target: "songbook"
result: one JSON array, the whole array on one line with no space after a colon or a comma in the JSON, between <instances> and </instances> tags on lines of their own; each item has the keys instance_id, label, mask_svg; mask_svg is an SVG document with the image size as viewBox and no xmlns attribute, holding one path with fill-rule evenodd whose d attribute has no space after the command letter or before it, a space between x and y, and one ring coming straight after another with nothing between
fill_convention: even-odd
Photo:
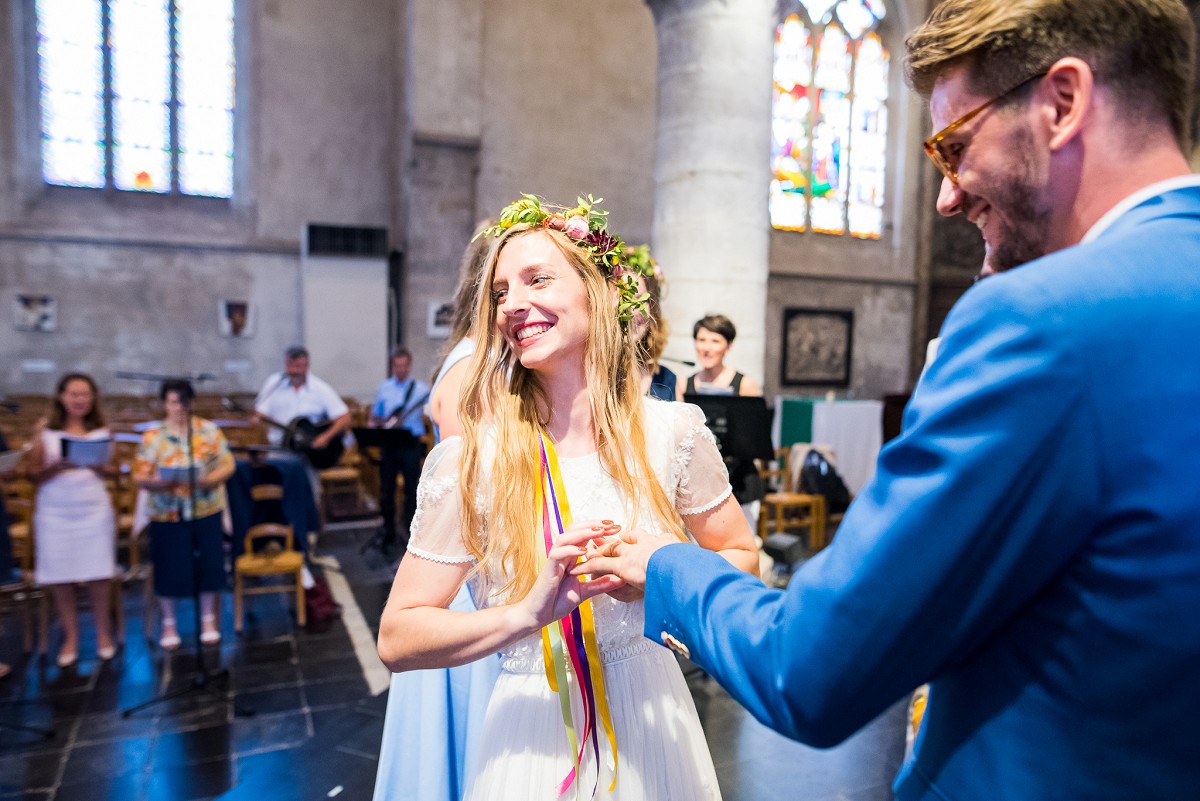
<instances>
[{"instance_id":1,"label":"songbook","mask_svg":"<svg viewBox=\"0 0 1200 801\"><path fill-rule=\"evenodd\" d=\"M157 470L159 477L162 481L173 482L183 484L189 481L189 466L158 466ZM197 481L203 476L203 470L201 465L197 463Z\"/></svg>"},{"instance_id":2,"label":"songbook","mask_svg":"<svg viewBox=\"0 0 1200 801\"><path fill-rule=\"evenodd\" d=\"M189 469L188 465L174 466L168 466L158 465L157 470L160 480L185 484L189 482ZM204 462L196 461L196 476L197 482L218 466L219 456L215 455Z\"/></svg>"},{"instance_id":3,"label":"songbook","mask_svg":"<svg viewBox=\"0 0 1200 801\"><path fill-rule=\"evenodd\" d=\"M25 451L21 450L10 450L0 453L0 473L4 473L14 469L17 467Z\"/></svg>"},{"instance_id":4,"label":"songbook","mask_svg":"<svg viewBox=\"0 0 1200 801\"><path fill-rule=\"evenodd\" d=\"M82 466L101 466L107 464L110 459L112 440L107 437L100 439L82 439L67 437L63 437L61 441L61 456L63 460Z\"/></svg>"}]
</instances>

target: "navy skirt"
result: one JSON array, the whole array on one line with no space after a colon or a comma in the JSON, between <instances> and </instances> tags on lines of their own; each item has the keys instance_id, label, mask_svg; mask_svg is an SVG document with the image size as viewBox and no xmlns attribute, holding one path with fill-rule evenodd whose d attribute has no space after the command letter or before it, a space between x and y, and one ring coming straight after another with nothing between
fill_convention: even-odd
<instances>
[{"instance_id":1,"label":"navy skirt","mask_svg":"<svg viewBox=\"0 0 1200 801\"><path fill-rule=\"evenodd\" d=\"M199 576L199 592L218 592L224 590L226 584L223 542L222 515L218 513L194 521L172 522L152 521L149 526L150 550L153 567L154 589L157 596L175 598L191 597L194 593L194 579ZM193 565L193 538L196 546L196 559Z\"/></svg>"}]
</instances>

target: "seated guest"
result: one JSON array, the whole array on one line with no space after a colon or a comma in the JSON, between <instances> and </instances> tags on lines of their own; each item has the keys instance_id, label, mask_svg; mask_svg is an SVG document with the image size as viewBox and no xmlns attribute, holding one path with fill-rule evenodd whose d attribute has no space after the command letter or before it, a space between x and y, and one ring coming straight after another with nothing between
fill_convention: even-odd
<instances>
[{"instance_id":1,"label":"seated guest","mask_svg":"<svg viewBox=\"0 0 1200 801\"><path fill-rule=\"evenodd\" d=\"M65 375L58 383L49 417L37 421L29 456L32 478L38 485L35 507L35 582L49 587L65 636L56 661L61 668L73 665L78 658L79 638L75 584L85 582L91 600L97 636L97 654L101 660L110 660L115 652L110 613L111 579L116 575L115 550L115 515L104 477L109 464L83 467L64 457L63 439L108 441L111 459L111 444L99 402L99 392L92 378L80 372Z\"/></svg>"},{"instance_id":2,"label":"seated guest","mask_svg":"<svg viewBox=\"0 0 1200 801\"><path fill-rule=\"evenodd\" d=\"M144 434L133 468L133 476L139 487L149 491L150 543L155 592L159 599L162 621L161 647L171 651L180 645L174 606L175 598L191 598L199 591L201 614L201 643L214 644L220 641L220 632L215 613L215 594L225 587L222 517L226 504L224 483L235 471L235 464L222 431L210 421L191 415L192 386L186 381L169 380L162 384L160 394L166 415L160 426ZM194 507L188 472L178 470L195 465ZM190 449L188 441L189 424L191 433Z\"/></svg>"},{"instance_id":3,"label":"seated guest","mask_svg":"<svg viewBox=\"0 0 1200 801\"><path fill-rule=\"evenodd\" d=\"M285 370L271 375L264 383L255 401L255 410L260 420L269 419L285 426L301 416L314 423L332 421L332 425L315 437L311 444L312 448L320 451L350 428L351 418L347 405L330 385L309 371L309 355L305 347L293 346L285 352ZM283 430L273 426L268 433L269 441L276 446L283 443Z\"/></svg>"},{"instance_id":4,"label":"seated guest","mask_svg":"<svg viewBox=\"0 0 1200 801\"><path fill-rule=\"evenodd\" d=\"M5 585L19 582L21 578L14 566L10 536L8 526L8 518L4 503L4 495L0 492L0 587ZM0 661L0 680L11 674L11 665ZM6 452L8 447L4 434L0 431L0 453ZM0 473L0 481L6 480L12 477L15 471L10 471L6 473Z\"/></svg>"},{"instance_id":5,"label":"seated guest","mask_svg":"<svg viewBox=\"0 0 1200 801\"><path fill-rule=\"evenodd\" d=\"M411 376L412 354L402 346L397 346L391 353L391 376L380 384L371 412L370 425L379 427L402 429L410 433L414 439L401 442L394 446L381 448L380 461L380 507L384 527L382 546L386 552L399 545L401 552L407 548L409 526L416 508L417 490L425 447L419 438L425 435L426 429L423 417L423 409L429 398L429 386ZM401 534L398 540L395 504L395 487L398 474L403 476L405 496Z\"/></svg>"},{"instance_id":6,"label":"seated guest","mask_svg":"<svg viewBox=\"0 0 1200 801\"><path fill-rule=\"evenodd\" d=\"M9 520L4 502L4 494L0 491L0 586L21 581L19 573L13 560L11 539L9 529ZM16 469L0 473L0 482L10 480L16 476ZM4 434L0 431L0 453L8 452L9 448Z\"/></svg>"},{"instance_id":7,"label":"seated guest","mask_svg":"<svg viewBox=\"0 0 1200 801\"><path fill-rule=\"evenodd\" d=\"M754 380L724 364L724 360L736 336L736 327L725 315L706 315L694 324L693 333L698 365L702 368L689 377L685 384L677 387L677 397L682 401L684 394L729 394L747 396L761 396L761 389Z\"/></svg>"}]
</instances>

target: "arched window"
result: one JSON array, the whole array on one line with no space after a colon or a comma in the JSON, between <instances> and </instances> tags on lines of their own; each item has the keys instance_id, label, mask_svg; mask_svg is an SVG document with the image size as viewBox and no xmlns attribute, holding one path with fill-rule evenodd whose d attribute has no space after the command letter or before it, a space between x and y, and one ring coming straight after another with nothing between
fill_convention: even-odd
<instances>
[{"instance_id":1,"label":"arched window","mask_svg":"<svg viewBox=\"0 0 1200 801\"><path fill-rule=\"evenodd\" d=\"M173 194L231 197L233 188L233 124L234 90L233 0L36 0L38 72L40 85L42 175L48 184Z\"/></svg>"},{"instance_id":2,"label":"arched window","mask_svg":"<svg viewBox=\"0 0 1200 801\"><path fill-rule=\"evenodd\" d=\"M885 13L883 0L796 0L794 10L777 27L774 61L774 91L772 129L772 175L769 200L771 224L776 229L799 231L811 229L821 233L876 239L882 234L886 145L889 54L876 30Z\"/></svg>"}]
</instances>

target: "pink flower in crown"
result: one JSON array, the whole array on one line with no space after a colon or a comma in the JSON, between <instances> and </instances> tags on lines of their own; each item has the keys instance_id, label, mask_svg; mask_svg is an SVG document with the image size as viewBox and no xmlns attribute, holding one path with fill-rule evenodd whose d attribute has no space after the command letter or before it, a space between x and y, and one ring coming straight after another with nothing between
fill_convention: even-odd
<instances>
[{"instance_id":1,"label":"pink flower in crown","mask_svg":"<svg viewBox=\"0 0 1200 801\"><path fill-rule=\"evenodd\" d=\"M582 240L587 237L590 231L588 222L583 216L573 216L567 220L563 229L564 233L576 240Z\"/></svg>"}]
</instances>

